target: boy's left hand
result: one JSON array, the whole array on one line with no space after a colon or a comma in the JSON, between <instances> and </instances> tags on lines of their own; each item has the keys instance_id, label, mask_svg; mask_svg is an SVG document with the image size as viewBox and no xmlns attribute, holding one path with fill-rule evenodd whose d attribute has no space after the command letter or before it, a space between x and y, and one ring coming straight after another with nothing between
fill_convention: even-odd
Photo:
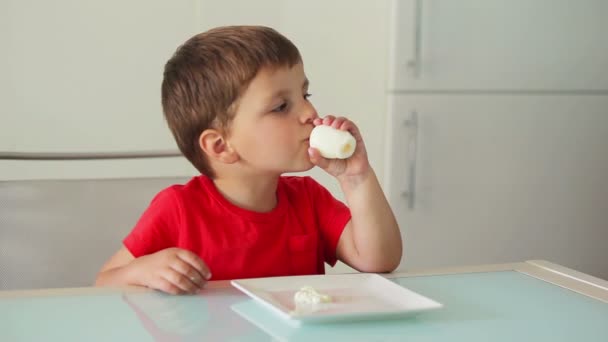
<instances>
[{"instance_id":1,"label":"boy's left hand","mask_svg":"<svg viewBox=\"0 0 608 342\"><path fill-rule=\"evenodd\" d=\"M370 168L366 150L362 137L356 125L351 121L343 117L336 117L329 115L323 118L316 118L313 122L314 126L327 125L340 130L346 130L352 134L356 141L356 147L352 156L347 159L327 159L321 156L319 151L315 148L309 147L308 151L311 162L325 170L327 172L340 180L352 177L364 176Z\"/></svg>"}]
</instances>

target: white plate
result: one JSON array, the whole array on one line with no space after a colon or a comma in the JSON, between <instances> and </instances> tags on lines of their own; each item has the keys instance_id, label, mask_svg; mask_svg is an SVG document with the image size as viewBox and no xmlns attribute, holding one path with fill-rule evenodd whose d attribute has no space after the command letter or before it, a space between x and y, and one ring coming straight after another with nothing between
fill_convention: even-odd
<instances>
[{"instance_id":1,"label":"white plate","mask_svg":"<svg viewBox=\"0 0 608 342\"><path fill-rule=\"evenodd\" d=\"M302 322L311 322L374 319L392 316L403 316L443 307L441 304L396 284L378 274L359 274L329 275L298 276L265 278L242 279L230 281L232 285L286 319ZM305 286L311 286L320 293L329 295L333 300L329 303L321 303L314 307L308 306L296 308L294 301L294 294Z\"/></svg>"}]
</instances>

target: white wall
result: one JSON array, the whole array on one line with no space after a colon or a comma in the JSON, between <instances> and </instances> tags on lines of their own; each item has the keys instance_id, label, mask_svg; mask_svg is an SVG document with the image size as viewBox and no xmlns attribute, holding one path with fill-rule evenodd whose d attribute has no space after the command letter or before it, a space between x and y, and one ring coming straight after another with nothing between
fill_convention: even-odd
<instances>
[{"instance_id":1,"label":"white wall","mask_svg":"<svg viewBox=\"0 0 608 342\"><path fill-rule=\"evenodd\" d=\"M237 24L258 24L274 27L292 40L300 48L311 85L312 100L321 114L344 115L355 121L363 132L371 163L381 179L383 172L388 32L388 1L281 1L275 0L253 1L240 0L220 1L128 1L109 0L104 2L59 0L52 3L39 2L3 1L0 5L0 21L7 24L8 30L0 30L0 38L7 43L0 57L0 73L10 76L0 80L0 151L19 152L70 152L175 149L174 143L162 118L159 93L163 65L177 46L193 34L218 25ZM0 180L185 176L194 174L195 170L181 157L143 160L85 161L56 162L52 161L0 161ZM317 178L339 196L337 186L320 171L311 171Z\"/></svg>"}]
</instances>

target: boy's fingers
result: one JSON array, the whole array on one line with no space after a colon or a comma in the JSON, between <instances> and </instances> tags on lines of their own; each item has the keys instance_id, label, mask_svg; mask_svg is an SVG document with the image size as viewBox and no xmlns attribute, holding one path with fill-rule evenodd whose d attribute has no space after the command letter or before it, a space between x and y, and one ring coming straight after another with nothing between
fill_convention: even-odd
<instances>
[{"instance_id":1,"label":"boy's fingers","mask_svg":"<svg viewBox=\"0 0 608 342\"><path fill-rule=\"evenodd\" d=\"M332 123L335 119L335 117L331 115L327 115L329 116L325 116L322 122L325 125L331 125Z\"/></svg>"},{"instance_id":2,"label":"boy's fingers","mask_svg":"<svg viewBox=\"0 0 608 342\"><path fill-rule=\"evenodd\" d=\"M158 278L157 278L151 286L152 288L168 293L176 295L184 293L183 292L183 290L172 283L166 279L162 277Z\"/></svg>"},{"instance_id":3,"label":"boy's fingers","mask_svg":"<svg viewBox=\"0 0 608 342\"><path fill-rule=\"evenodd\" d=\"M194 284L191 280L181 273L171 268L167 268L160 276L178 288L182 291L186 293L193 293L199 290L199 287Z\"/></svg>"},{"instance_id":4,"label":"boy's fingers","mask_svg":"<svg viewBox=\"0 0 608 342\"><path fill-rule=\"evenodd\" d=\"M198 256L191 252L186 250L180 250L177 254L178 258L179 258L190 265L196 270L200 273L204 280L209 280L211 277L211 272L207 266Z\"/></svg>"},{"instance_id":5,"label":"boy's fingers","mask_svg":"<svg viewBox=\"0 0 608 342\"><path fill-rule=\"evenodd\" d=\"M311 162L316 165L322 168L322 169L326 169L329 165L329 160L321 156L319 151L317 149L313 148L309 148L308 151Z\"/></svg>"},{"instance_id":6,"label":"boy's fingers","mask_svg":"<svg viewBox=\"0 0 608 342\"><path fill-rule=\"evenodd\" d=\"M181 259L177 257L176 260L169 266L174 270L178 272L191 281L196 287L201 288L206 282L206 281L201 273L190 265Z\"/></svg>"},{"instance_id":7,"label":"boy's fingers","mask_svg":"<svg viewBox=\"0 0 608 342\"><path fill-rule=\"evenodd\" d=\"M354 124L350 120L346 119L344 119L337 128L343 130L349 130L347 131L355 130L356 128Z\"/></svg>"},{"instance_id":8,"label":"boy's fingers","mask_svg":"<svg viewBox=\"0 0 608 342\"><path fill-rule=\"evenodd\" d=\"M340 129L343 124L347 121L347 119L343 117L338 117L332 122L331 127L335 128L336 129Z\"/></svg>"},{"instance_id":9,"label":"boy's fingers","mask_svg":"<svg viewBox=\"0 0 608 342\"><path fill-rule=\"evenodd\" d=\"M341 130L345 130L350 132L354 135L358 135L358 129L354 123L345 117L336 117L332 115L328 115L323 118L317 118L312 121L315 126L322 125L327 125L333 128Z\"/></svg>"}]
</instances>

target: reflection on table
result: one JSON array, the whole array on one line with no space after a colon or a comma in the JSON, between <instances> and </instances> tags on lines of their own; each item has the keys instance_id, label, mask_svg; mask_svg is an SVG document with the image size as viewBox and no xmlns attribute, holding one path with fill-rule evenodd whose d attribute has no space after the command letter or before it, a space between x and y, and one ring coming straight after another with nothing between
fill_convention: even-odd
<instances>
[{"instance_id":1,"label":"reflection on table","mask_svg":"<svg viewBox=\"0 0 608 342\"><path fill-rule=\"evenodd\" d=\"M99 289L91 288L0 292L0 341L74 340L187 341L193 340L262 341L275 340L303 341L347 339L351 341L401 341L405 340L426 341L508 341L523 340L546 341L607 341L608 335L608 282L546 262L528 262L522 263L468 267L446 270L385 275L397 284L442 303L442 309L421 313L413 317L352 322L292 325L278 315L224 282L212 283L197 296L173 296L154 291L127 289Z\"/></svg>"}]
</instances>

